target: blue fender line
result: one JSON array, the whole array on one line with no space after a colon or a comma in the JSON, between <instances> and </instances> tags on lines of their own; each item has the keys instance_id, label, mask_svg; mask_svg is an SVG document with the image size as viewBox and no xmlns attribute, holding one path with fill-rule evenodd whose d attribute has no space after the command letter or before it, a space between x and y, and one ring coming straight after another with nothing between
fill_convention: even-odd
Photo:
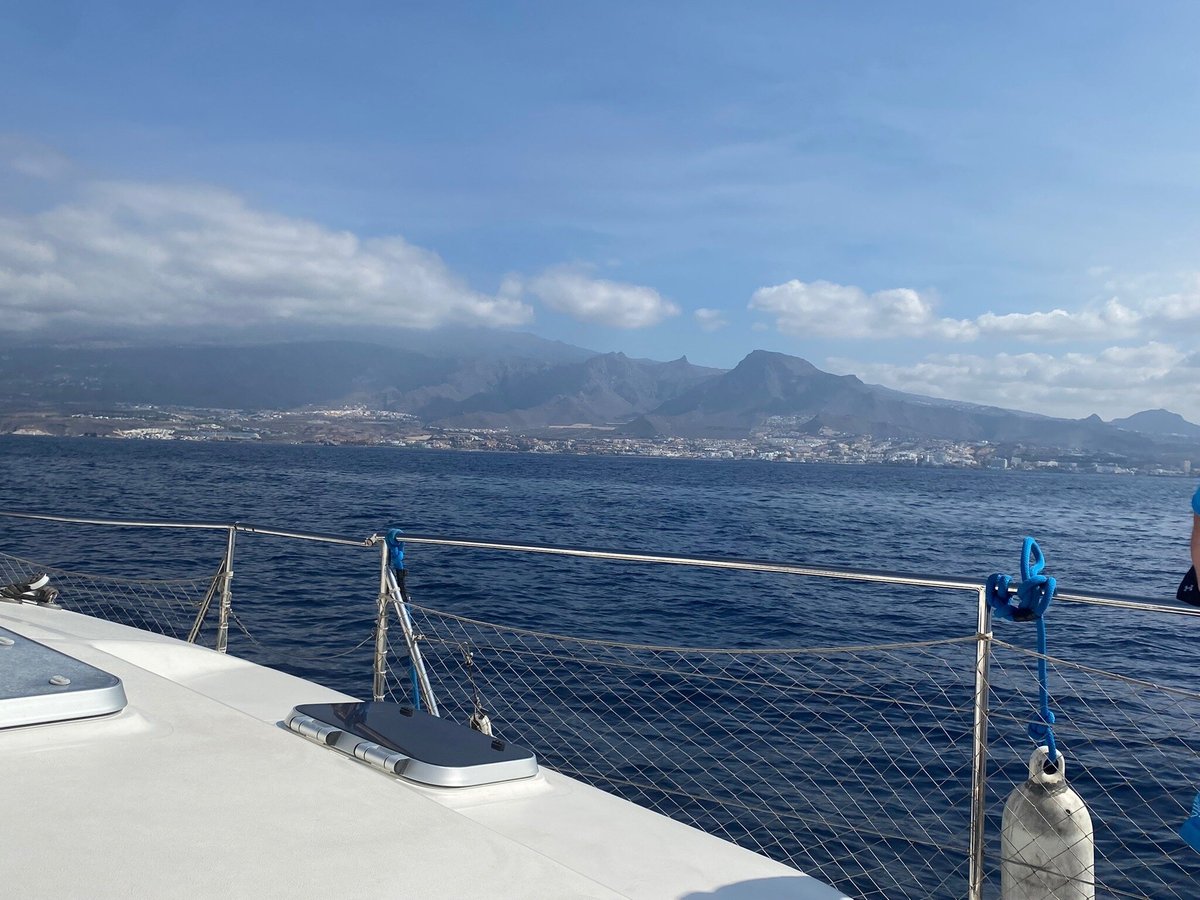
<instances>
[{"instance_id":1,"label":"blue fender line","mask_svg":"<svg viewBox=\"0 0 1200 900\"><path fill-rule=\"evenodd\" d=\"M1200 852L1200 794L1198 794L1193 803L1189 817L1181 827L1179 833L1181 838L1196 851Z\"/></svg>"},{"instance_id":2,"label":"blue fender line","mask_svg":"<svg viewBox=\"0 0 1200 900\"><path fill-rule=\"evenodd\" d=\"M389 563L397 579L403 600L407 604L407 594L405 586L406 571L404 543L401 537L403 530L398 527L392 527L386 532L385 541L388 547ZM413 658L408 656L411 687L411 698L414 708L418 710L422 709L418 672ZM408 614L407 609L401 606L401 613L407 618ZM411 619L407 624L411 625Z\"/></svg>"},{"instance_id":3,"label":"blue fender line","mask_svg":"<svg viewBox=\"0 0 1200 900\"><path fill-rule=\"evenodd\" d=\"M389 562L395 572L399 572L405 569L404 556L405 558L404 544L400 537L404 531L397 527L392 527L386 532L385 541L389 550Z\"/></svg>"},{"instance_id":4,"label":"blue fender line","mask_svg":"<svg viewBox=\"0 0 1200 900\"><path fill-rule=\"evenodd\" d=\"M997 573L988 577L985 588L986 599L994 614L1014 622L1035 621L1037 628L1037 641L1040 720L1031 722L1028 728L1029 735L1036 743L1047 745L1049 761L1054 762L1058 756L1053 726L1056 717L1051 709L1048 686L1047 635L1044 616L1052 601L1056 585L1054 577L1043 574L1046 558L1035 540L1028 536L1023 539L1021 566L1021 580L1014 594L1010 594L1013 579L1009 575Z\"/></svg>"}]
</instances>

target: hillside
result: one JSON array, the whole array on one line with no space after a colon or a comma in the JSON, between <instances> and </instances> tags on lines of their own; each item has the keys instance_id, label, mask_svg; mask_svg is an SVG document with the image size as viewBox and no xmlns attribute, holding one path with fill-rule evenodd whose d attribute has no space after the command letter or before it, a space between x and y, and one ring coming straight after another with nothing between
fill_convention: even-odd
<instances>
[{"instance_id":1,"label":"hillside","mask_svg":"<svg viewBox=\"0 0 1200 900\"><path fill-rule=\"evenodd\" d=\"M631 358L621 353L600 354L527 335L496 340L486 353L478 349L478 334L457 342L445 335L425 341L424 351L352 341L314 341L237 346L47 347L0 351L0 404L6 409L94 409L116 405L286 410L349 405L410 414L430 426L531 431L565 425L616 426L619 433L642 437L745 438L761 432L811 434L826 431L884 438L1031 443L1049 447L1139 454L1154 446L1190 447L1200 436L1200 427L1164 410L1151 410L1108 424L1095 416L1074 420L909 394L865 383L856 376L826 373L801 358L758 349L729 371L692 365L686 358L665 362Z\"/></svg>"}]
</instances>

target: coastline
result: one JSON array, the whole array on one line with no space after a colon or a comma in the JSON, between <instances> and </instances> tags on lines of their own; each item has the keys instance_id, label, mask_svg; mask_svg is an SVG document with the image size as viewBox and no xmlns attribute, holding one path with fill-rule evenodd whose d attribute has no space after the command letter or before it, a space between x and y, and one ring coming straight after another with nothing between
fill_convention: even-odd
<instances>
[{"instance_id":1,"label":"coastline","mask_svg":"<svg viewBox=\"0 0 1200 900\"><path fill-rule=\"evenodd\" d=\"M317 433L304 436L273 433L268 429L184 428L138 425L119 419L108 432L55 433L49 429L24 427L0 432L0 439L42 438L118 441L394 448L398 450L664 459L751 461L775 463L902 467L1149 476L1154 477L1192 477L1189 459L1178 465L1165 465L1157 460L1135 460L1107 453L985 442L958 442L933 439L885 439L834 433L814 436L778 435L730 439L678 438L642 438L587 435L589 429L571 425L572 436L551 437L490 429L432 428L386 432L343 421L331 428L328 421L317 422Z\"/></svg>"}]
</instances>

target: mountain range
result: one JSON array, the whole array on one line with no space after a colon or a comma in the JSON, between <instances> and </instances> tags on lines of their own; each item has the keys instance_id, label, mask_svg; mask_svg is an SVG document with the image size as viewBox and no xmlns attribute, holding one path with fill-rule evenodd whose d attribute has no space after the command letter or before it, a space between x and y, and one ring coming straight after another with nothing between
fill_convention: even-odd
<instances>
[{"instance_id":1,"label":"mountain range","mask_svg":"<svg viewBox=\"0 0 1200 900\"><path fill-rule=\"evenodd\" d=\"M621 353L599 353L526 335L463 332L456 335L413 333L389 346L353 341L305 341L237 346L28 347L0 350L0 404L11 410L50 407L95 409L119 403L254 410L357 405L409 413L431 426L493 428L532 432L552 426L604 426L621 435L744 438L763 430L813 434L823 429L872 437L1032 443L1040 446L1133 453L1164 445L1191 445L1200 440L1200 427L1166 410L1150 410L1107 423L1096 416L1074 420L910 394L864 383L854 375L833 375L800 358L762 350L752 352L730 371L693 365L685 357L667 362L631 358Z\"/></svg>"}]
</instances>

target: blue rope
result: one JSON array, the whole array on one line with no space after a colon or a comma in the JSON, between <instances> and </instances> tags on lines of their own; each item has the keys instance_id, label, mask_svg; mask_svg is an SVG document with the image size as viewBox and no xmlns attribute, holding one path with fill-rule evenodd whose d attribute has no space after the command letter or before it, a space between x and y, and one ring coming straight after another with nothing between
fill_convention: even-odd
<instances>
[{"instance_id":1,"label":"blue rope","mask_svg":"<svg viewBox=\"0 0 1200 900\"><path fill-rule=\"evenodd\" d=\"M1058 756L1053 727L1055 716L1051 709L1048 686L1047 637L1044 615L1053 599L1056 583L1054 577L1043 574L1046 559L1036 541L1031 536L1023 539L1021 566L1021 582L1011 596L1012 577L998 572L988 577L985 588L986 599L995 614L1002 618L1017 622L1035 621L1037 628L1037 641L1040 721L1031 722L1028 728L1029 735L1036 743L1047 745L1049 761L1054 762Z\"/></svg>"},{"instance_id":2,"label":"blue rope","mask_svg":"<svg viewBox=\"0 0 1200 900\"><path fill-rule=\"evenodd\" d=\"M411 697L414 709L418 711L422 710L421 696L417 670L410 657L410 668L409 666L411 689Z\"/></svg>"},{"instance_id":3,"label":"blue rope","mask_svg":"<svg viewBox=\"0 0 1200 900\"><path fill-rule=\"evenodd\" d=\"M404 544L399 536L403 534L403 530L397 527L392 527L386 532L385 541L389 549L389 561L393 569L398 572L405 569L404 555Z\"/></svg>"},{"instance_id":4,"label":"blue rope","mask_svg":"<svg viewBox=\"0 0 1200 900\"><path fill-rule=\"evenodd\" d=\"M1043 618L1037 617L1037 622L1038 670L1041 722L1031 722L1028 727L1028 734L1037 743L1047 745L1049 762L1055 762L1058 756L1053 728L1055 716L1049 705L1050 701L1048 687L1046 626Z\"/></svg>"},{"instance_id":5,"label":"blue rope","mask_svg":"<svg viewBox=\"0 0 1200 900\"><path fill-rule=\"evenodd\" d=\"M1184 841L1195 850L1200 852L1200 793L1194 800L1189 818L1185 821L1179 832Z\"/></svg>"},{"instance_id":6,"label":"blue rope","mask_svg":"<svg viewBox=\"0 0 1200 900\"><path fill-rule=\"evenodd\" d=\"M392 527L387 532L385 538L389 553L389 562L396 575L401 594L401 599L407 603L407 594L405 584L406 573L404 544L400 537L404 531L397 527ZM414 708L418 710L422 709L417 668L411 655L406 657L409 664L409 670L411 685L411 697ZM402 608L401 614L407 615L406 610Z\"/></svg>"}]
</instances>

